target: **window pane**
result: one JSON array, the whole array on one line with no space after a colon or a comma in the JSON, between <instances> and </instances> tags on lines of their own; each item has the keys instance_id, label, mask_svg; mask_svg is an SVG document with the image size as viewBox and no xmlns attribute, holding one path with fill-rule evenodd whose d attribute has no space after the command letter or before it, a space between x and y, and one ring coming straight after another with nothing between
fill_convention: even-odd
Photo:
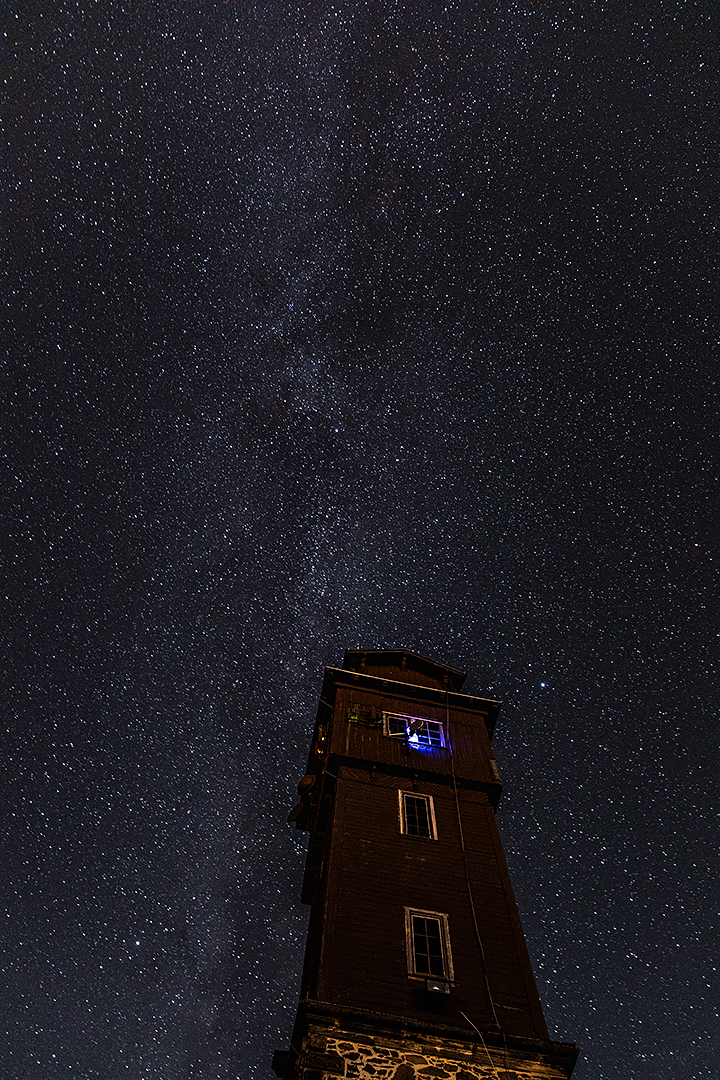
<instances>
[{"instance_id":1,"label":"window pane","mask_svg":"<svg viewBox=\"0 0 720 1080\"><path fill-rule=\"evenodd\" d=\"M384 713L386 735L394 736L407 736L409 747L417 749L444 747L442 723L438 721L398 714Z\"/></svg>"},{"instance_id":2,"label":"window pane","mask_svg":"<svg viewBox=\"0 0 720 1080\"><path fill-rule=\"evenodd\" d=\"M442 741L439 724L433 724L425 722L419 732L420 741L429 746L442 746Z\"/></svg>"},{"instance_id":3,"label":"window pane","mask_svg":"<svg viewBox=\"0 0 720 1080\"><path fill-rule=\"evenodd\" d=\"M413 947L416 972L442 978L445 974L440 923L438 919L412 915L413 935Z\"/></svg>"},{"instance_id":4,"label":"window pane","mask_svg":"<svg viewBox=\"0 0 720 1080\"><path fill-rule=\"evenodd\" d=\"M410 730L409 741L411 745L429 747L442 747L443 743L442 739L440 723L426 720L410 720Z\"/></svg>"},{"instance_id":5,"label":"window pane","mask_svg":"<svg viewBox=\"0 0 720 1080\"><path fill-rule=\"evenodd\" d=\"M409 795L404 796L405 804L406 831L408 835L431 838L428 803L425 798Z\"/></svg>"}]
</instances>

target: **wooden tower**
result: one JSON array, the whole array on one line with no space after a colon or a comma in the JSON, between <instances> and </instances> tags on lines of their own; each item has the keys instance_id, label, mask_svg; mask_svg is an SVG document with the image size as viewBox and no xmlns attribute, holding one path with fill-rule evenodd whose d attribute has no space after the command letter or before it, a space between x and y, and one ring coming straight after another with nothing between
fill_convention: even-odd
<instances>
[{"instance_id":1,"label":"wooden tower","mask_svg":"<svg viewBox=\"0 0 720 1080\"><path fill-rule=\"evenodd\" d=\"M310 834L302 899L311 909L300 1002L290 1051L276 1052L272 1067L283 1080L329 1080L345 1076L365 1080L559 1080L570 1076L577 1056L576 1047L549 1040L494 816L502 788L490 743L500 703L460 693L464 674L404 650L347 651L342 669L326 668L306 775L299 785L301 801L289 818Z\"/></svg>"}]
</instances>

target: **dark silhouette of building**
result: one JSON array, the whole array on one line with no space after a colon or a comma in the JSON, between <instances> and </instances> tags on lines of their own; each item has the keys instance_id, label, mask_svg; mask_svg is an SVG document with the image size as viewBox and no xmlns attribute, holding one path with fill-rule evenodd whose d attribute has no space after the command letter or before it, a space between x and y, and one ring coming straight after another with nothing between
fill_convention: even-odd
<instances>
[{"instance_id":1,"label":"dark silhouette of building","mask_svg":"<svg viewBox=\"0 0 720 1080\"><path fill-rule=\"evenodd\" d=\"M405 650L347 651L342 669L326 668L307 772L299 786L301 800L289 818L310 834L302 898L311 908L300 1002L290 1050L274 1054L273 1070L285 1080L325 1080L353 1076L362 1080L519 1080L568 1078L578 1055L575 1046L549 1040L495 820L502 784L490 745L500 702L461 694L464 674Z\"/></svg>"}]
</instances>

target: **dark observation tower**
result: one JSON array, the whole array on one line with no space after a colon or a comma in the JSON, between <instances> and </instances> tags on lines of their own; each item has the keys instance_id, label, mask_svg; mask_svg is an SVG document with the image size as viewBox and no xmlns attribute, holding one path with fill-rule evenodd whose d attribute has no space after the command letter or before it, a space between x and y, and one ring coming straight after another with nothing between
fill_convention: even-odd
<instances>
[{"instance_id":1,"label":"dark observation tower","mask_svg":"<svg viewBox=\"0 0 720 1080\"><path fill-rule=\"evenodd\" d=\"M273 1069L284 1080L330 1080L339 1077L379 1080L552 1080L570 1077L578 1052L575 1046L549 1040L495 819L502 783L490 746L500 702L462 694L463 673L405 650L347 651L342 669L326 668L306 774L299 784L300 802L289 816L295 826L310 833L302 899L311 909L299 1007L290 1049L274 1053Z\"/></svg>"}]
</instances>

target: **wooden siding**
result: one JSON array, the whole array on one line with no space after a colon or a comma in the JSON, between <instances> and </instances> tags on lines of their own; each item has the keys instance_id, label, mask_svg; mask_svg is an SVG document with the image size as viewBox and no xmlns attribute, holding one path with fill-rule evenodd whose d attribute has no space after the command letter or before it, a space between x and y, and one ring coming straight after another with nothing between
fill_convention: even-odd
<instances>
[{"instance_id":1,"label":"wooden siding","mask_svg":"<svg viewBox=\"0 0 720 1080\"><path fill-rule=\"evenodd\" d=\"M464 1011L479 1028L494 1026L469 899L460 841L454 789L445 784L417 783L378 772L372 780L367 769L339 768L322 897L323 919L322 946L316 957L317 979L314 991L320 999L354 1007L420 1017L440 1008L449 1022L463 1022L460 1013ZM533 1038L548 1038L491 809L483 792L458 792L471 888L484 951L489 984L501 1026L509 1034ZM452 996L430 998L421 979L411 979L407 974L404 916L406 906L447 914L455 977ZM398 788L433 796L438 832L437 841L401 835L398 813Z\"/></svg>"},{"instance_id":2,"label":"wooden siding","mask_svg":"<svg viewBox=\"0 0 720 1080\"><path fill-rule=\"evenodd\" d=\"M449 710L441 704L404 695L390 684L387 692L372 691L362 688L338 687L329 731L329 752L346 758L374 762L403 771L409 768L449 776L453 773L461 780L491 784L496 782L490 764L491 755L490 742L483 713L459 709L453 705ZM382 723L383 712L399 713L436 721L442 723L446 747L434 749L414 749L401 737L384 735ZM358 721L349 718L358 708L366 710L366 719Z\"/></svg>"}]
</instances>

